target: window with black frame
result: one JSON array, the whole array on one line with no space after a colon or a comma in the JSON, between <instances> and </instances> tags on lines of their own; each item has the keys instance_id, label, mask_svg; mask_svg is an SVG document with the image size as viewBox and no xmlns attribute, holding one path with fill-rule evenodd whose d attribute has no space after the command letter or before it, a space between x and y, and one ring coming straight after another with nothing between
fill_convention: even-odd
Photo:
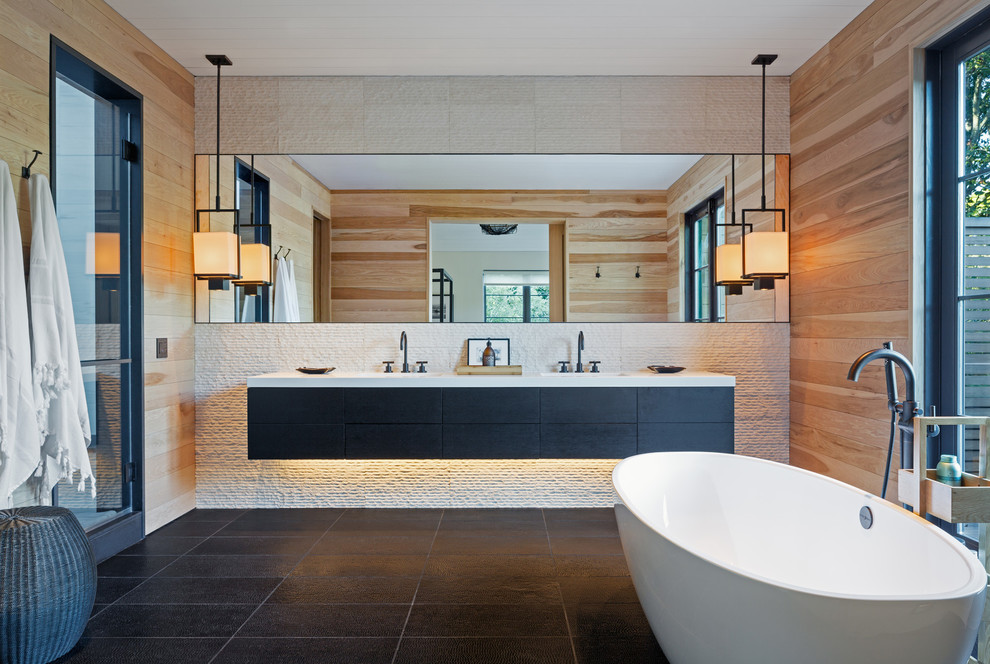
<instances>
[{"instance_id":1,"label":"window with black frame","mask_svg":"<svg viewBox=\"0 0 990 664\"><path fill-rule=\"evenodd\" d=\"M268 178L239 158L236 162L236 202L239 212L240 237L242 245L259 243L271 246L271 230L269 208L270 183ZM235 319L240 322L271 322L271 286L248 287L237 285L234 300L236 308Z\"/></svg>"},{"instance_id":2,"label":"window with black frame","mask_svg":"<svg viewBox=\"0 0 990 664\"><path fill-rule=\"evenodd\" d=\"M724 241L724 223L725 207L724 192L720 191L685 214L684 238L685 292L685 321L690 322L712 322L725 320L724 292L714 283L714 261L715 247Z\"/></svg>"},{"instance_id":3,"label":"window with black frame","mask_svg":"<svg viewBox=\"0 0 990 664\"><path fill-rule=\"evenodd\" d=\"M936 405L939 413L990 417L990 13L986 12L929 50L926 69L932 94L928 115L928 141L931 163L929 190L933 192L927 212L926 337L926 402ZM934 455L955 454L967 472L978 473L978 432L976 428L943 427L932 448ZM946 524L947 529L976 547L977 527L972 524ZM932 467L938 456L928 459Z\"/></svg>"},{"instance_id":4,"label":"window with black frame","mask_svg":"<svg viewBox=\"0 0 990 664\"><path fill-rule=\"evenodd\" d=\"M497 271L485 270L483 276L485 322L549 322L550 317L549 271Z\"/></svg>"}]
</instances>

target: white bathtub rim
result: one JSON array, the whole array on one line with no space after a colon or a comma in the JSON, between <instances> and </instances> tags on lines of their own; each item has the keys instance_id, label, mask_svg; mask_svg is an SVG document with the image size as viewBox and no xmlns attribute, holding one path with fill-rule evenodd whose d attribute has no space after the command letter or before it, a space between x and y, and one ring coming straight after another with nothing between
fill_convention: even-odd
<instances>
[{"instance_id":1,"label":"white bathtub rim","mask_svg":"<svg viewBox=\"0 0 990 664\"><path fill-rule=\"evenodd\" d=\"M964 599L977 595L987 589L988 573L979 562L979 558L942 530L911 512L861 489L827 476L790 465L749 456L711 452L655 452L635 455L622 460L612 469L613 485L625 508L632 512L640 522L672 544L698 558L738 576L806 595L839 599L852 599L860 601L895 602ZM748 461L778 466L826 481L863 496L872 509L886 510L890 514L914 519L918 525L927 528L933 535L942 538L970 570L970 579L958 588L939 593L886 595L835 592L793 584L771 577L762 575L701 553L693 547L656 528L638 509L631 505L615 477L623 465L645 457L672 456L729 456L743 458Z\"/></svg>"}]
</instances>

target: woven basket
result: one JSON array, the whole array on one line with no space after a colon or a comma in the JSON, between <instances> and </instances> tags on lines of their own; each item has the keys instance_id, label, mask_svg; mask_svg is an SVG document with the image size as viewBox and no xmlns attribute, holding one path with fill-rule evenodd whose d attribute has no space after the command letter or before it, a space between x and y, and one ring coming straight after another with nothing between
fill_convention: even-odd
<instances>
[{"instance_id":1,"label":"woven basket","mask_svg":"<svg viewBox=\"0 0 990 664\"><path fill-rule=\"evenodd\" d=\"M70 651L81 637L94 604L97 581L96 567L91 547L79 520L68 509L53 507L26 507L0 511L0 661L4 664L46 664Z\"/></svg>"}]
</instances>

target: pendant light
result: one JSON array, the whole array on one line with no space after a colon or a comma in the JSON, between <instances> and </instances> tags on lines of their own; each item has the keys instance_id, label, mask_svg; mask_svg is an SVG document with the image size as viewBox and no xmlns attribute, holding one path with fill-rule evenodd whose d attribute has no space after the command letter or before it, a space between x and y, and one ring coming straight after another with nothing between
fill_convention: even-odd
<instances>
[{"instance_id":1,"label":"pendant light","mask_svg":"<svg viewBox=\"0 0 990 664\"><path fill-rule=\"evenodd\" d=\"M240 240L237 233L239 225L239 210L221 208L220 185L220 79L221 67L232 65L231 60L225 55L206 55L207 60L217 68L217 85L216 94L217 106L216 129L217 166L215 207L210 209L197 209L195 231L193 235L193 253L194 265L193 269L196 279L209 281L209 290L228 290L230 280L240 278ZM233 231L211 230L214 223L221 224L225 217Z\"/></svg>"},{"instance_id":2,"label":"pendant light","mask_svg":"<svg viewBox=\"0 0 990 664\"><path fill-rule=\"evenodd\" d=\"M725 287L726 295L741 295L743 286L752 285L754 280L743 277L742 254L742 244L731 244L727 242L716 247L715 260L715 281L716 285ZM735 187L735 156L734 153L731 157L731 195L732 199L731 222L726 224L717 224L715 225L727 228L742 226L737 221L735 205L736 192Z\"/></svg>"},{"instance_id":3,"label":"pendant light","mask_svg":"<svg viewBox=\"0 0 990 664\"><path fill-rule=\"evenodd\" d=\"M272 258L270 242L271 234L271 223L258 223L256 216L256 189L254 155L252 155L250 165L251 178L250 182L251 192L250 200L251 212L251 223L238 225L238 231L243 228L256 228L256 237L259 231L263 239L267 230L268 242L262 241L251 243L241 243L240 248L240 263L241 277L233 280L236 285L243 287L246 295L258 295L260 287L271 285Z\"/></svg>"},{"instance_id":4,"label":"pendant light","mask_svg":"<svg viewBox=\"0 0 990 664\"><path fill-rule=\"evenodd\" d=\"M766 67L777 59L777 54L760 54L751 63L762 67L762 129L761 162L762 181L761 204L760 209L743 209L742 214L743 231L742 242L742 273L745 278L752 279L755 290L766 290L773 289L775 280L786 278L789 272L789 246L786 228L786 210L766 207ZM745 232L747 213L754 214L770 213L773 217L773 230ZM776 223L778 212L781 220L780 231L776 230Z\"/></svg>"}]
</instances>

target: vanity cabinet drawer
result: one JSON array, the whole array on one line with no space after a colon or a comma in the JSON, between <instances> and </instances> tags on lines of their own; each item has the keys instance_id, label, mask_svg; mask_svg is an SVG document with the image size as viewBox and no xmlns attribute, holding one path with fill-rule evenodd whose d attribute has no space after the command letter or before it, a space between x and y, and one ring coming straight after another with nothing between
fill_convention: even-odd
<instances>
[{"instance_id":1,"label":"vanity cabinet drawer","mask_svg":"<svg viewBox=\"0 0 990 664\"><path fill-rule=\"evenodd\" d=\"M443 457L453 459L519 459L540 457L540 424L445 424L443 428Z\"/></svg>"},{"instance_id":2,"label":"vanity cabinet drawer","mask_svg":"<svg viewBox=\"0 0 990 664\"><path fill-rule=\"evenodd\" d=\"M442 458L442 428L440 424L347 424L345 432L345 458L350 459L437 459Z\"/></svg>"},{"instance_id":3,"label":"vanity cabinet drawer","mask_svg":"<svg viewBox=\"0 0 990 664\"><path fill-rule=\"evenodd\" d=\"M442 420L441 389L437 388L361 388L345 390L344 395L344 422L349 423L386 424L440 424Z\"/></svg>"},{"instance_id":4,"label":"vanity cabinet drawer","mask_svg":"<svg viewBox=\"0 0 990 664\"><path fill-rule=\"evenodd\" d=\"M577 386L570 388L541 388L541 423L637 423L637 397L636 388L601 388ZM585 380L594 381L593 376L562 379L578 381Z\"/></svg>"},{"instance_id":5,"label":"vanity cabinet drawer","mask_svg":"<svg viewBox=\"0 0 990 664\"><path fill-rule=\"evenodd\" d=\"M339 424L343 423L343 398L344 390L340 388L248 388L248 423Z\"/></svg>"},{"instance_id":6,"label":"vanity cabinet drawer","mask_svg":"<svg viewBox=\"0 0 990 664\"><path fill-rule=\"evenodd\" d=\"M730 422L685 422L645 423L641 422L638 427L638 453L678 451L698 451L734 453L734 424Z\"/></svg>"},{"instance_id":7,"label":"vanity cabinet drawer","mask_svg":"<svg viewBox=\"0 0 990 664\"><path fill-rule=\"evenodd\" d=\"M536 424L540 423L540 388L517 388L455 388L443 390L443 423L448 424L471 423L522 423Z\"/></svg>"},{"instance_id":8,"label":"vanity cabinet drawer","mask_svg":"<svg viewBox=\"0 0 990 664\"><path fill-rule=\"evenodd\" d=\"M638 422L732 422L734 418L734 387L699 387L687 389L682 388L644 387L638 389Z\"/></svg>"},{"instance_id":9,"label":"vanity cabinet drawer","mask_svg":"<svg viewBox=\"0 0 990 664\"><path fill-rule=\"evenodd\" d=\"M619 424L599 423L593 424L553 423L541 425L541 442L540 457L545 458L623 458L637 454L637 424Z\"/></svg>"},{"instance_id":10,"label":"vanity cabinet drawer","mask_svg":"<svg viewBox=\"0 0 990 664\"><path fill-rule=\"evenodd\" d=\"M344 425L272 424L248 423L248 459L344 459Z\"/></svg>"}]
</instances>

